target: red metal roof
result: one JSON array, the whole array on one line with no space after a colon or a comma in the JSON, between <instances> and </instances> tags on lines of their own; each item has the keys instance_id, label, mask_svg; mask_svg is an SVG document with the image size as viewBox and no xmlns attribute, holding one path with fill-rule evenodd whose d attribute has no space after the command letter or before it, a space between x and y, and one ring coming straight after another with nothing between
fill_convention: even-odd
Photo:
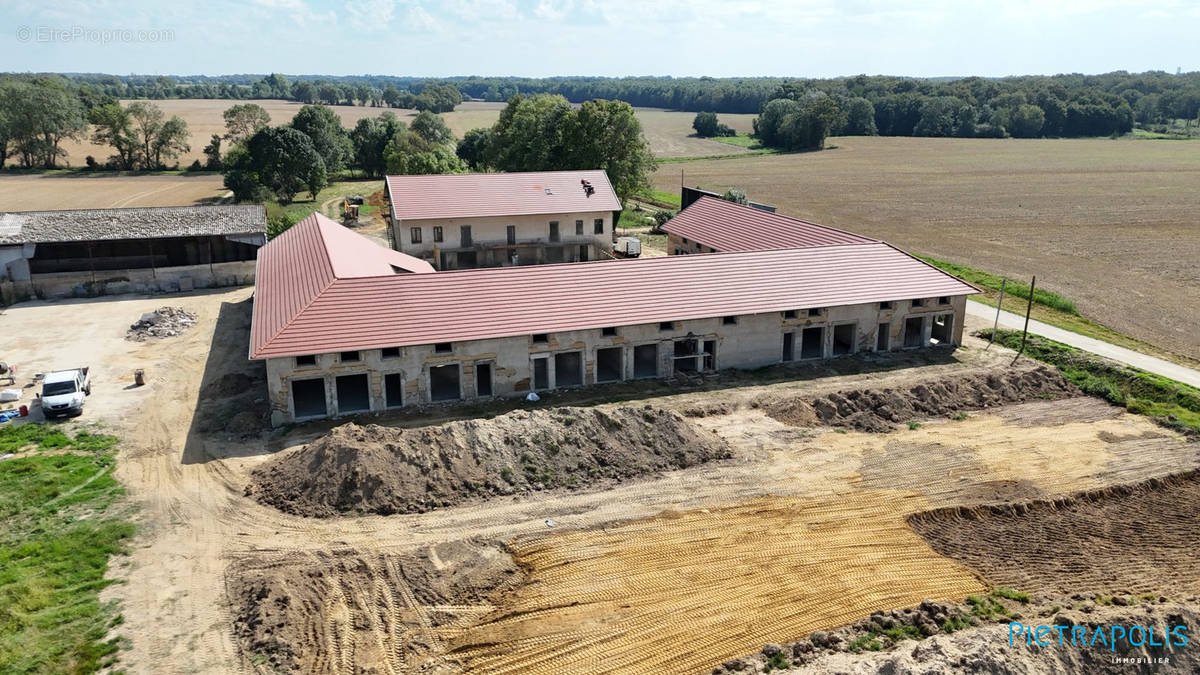
<instances>
[{"instance_id":1,"label":"red metal roof","mask_svg":"<svg viewBox=\"0 0 1200 675\"><path fill-rule=\"evenodd\" d=\"M395 175L385 177L394 217L399 220L481 217L611 211L618 211L622 208L605 172L601 170L577 171L420 175ZM589 181L595 190L589 197L580 181Z\"/></svg>"},{"instance_id":2,"label":"red metal roof","mask_svg":"<svg viewBox=\"0 0 1200 675\"><path fill-rule=\"evenodd\" d=\"M878 240L724 200L705 196L693 203L665 224L662 229L722 252L743 251L874 242Z\"/></svg>"},{"instance_id":3,"label":"red metal roof","mask_svg":"<svg viewBox=\"0 0 1200 675\"><path fill-rule=\"evenodd\" d=\"M307 227L272 240L260 252L250 357L255 359L543 333L781 311L850 304L977 293L973 287L882 242L759 251L437 272L430 274L390 274L339 279L321 265L311 233L318 228Z\"/></svg>"},{"instance_id":4,"label":"red metal roof","mask_svg":"<svg viewBox=\"0 0 1200 675\"><path fill-rule=\"evenodd\" d=\"M426 261L380 246L318 213L314 213L269 242L271 252L264 255L265 246L259 249L256 273L256 288L252 327L252 345L266 344L276 336L338 279L365 278L381 278L394 275L408 276L435 272L434 268Z\"/></svg>"}]
</instances>

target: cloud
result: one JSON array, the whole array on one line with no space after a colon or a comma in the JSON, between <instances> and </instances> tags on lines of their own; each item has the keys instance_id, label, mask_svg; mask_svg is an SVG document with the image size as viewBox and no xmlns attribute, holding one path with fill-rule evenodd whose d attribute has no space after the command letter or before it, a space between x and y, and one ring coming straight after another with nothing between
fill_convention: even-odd
<instances>
[{"instance_id":1,"label":"cloud","mask_svg":"<svg viewBox=\"0 0 1200 675\"><path fill-rule=\"evenodd\" d=\"M394 17L396 6L396 0L350 0L343 5L348 22L354 28L365 31L373 32L386 30Z\"/></svg>"}]
</instances>

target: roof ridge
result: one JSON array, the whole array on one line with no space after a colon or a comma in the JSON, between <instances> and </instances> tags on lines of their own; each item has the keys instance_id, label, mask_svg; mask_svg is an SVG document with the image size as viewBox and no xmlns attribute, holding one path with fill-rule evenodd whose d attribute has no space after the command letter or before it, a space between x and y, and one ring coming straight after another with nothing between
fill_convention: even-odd
<instances>
[{"instance_id":1,"label":"roof ridge","mask_svg":"<svg viewBox=\"0 0 1200 675\"><path fill-rule=\"evenodd\" d=\"M324 234L321 230L320 221L315 217L322 214L314 213L292 226L289 231L310 220L317 231L317 235L321 243L321 249L325 252L324 261L328 268L330 281L320 288L299 310L294 313L283 324L256 349L253 340L253 325L252 329L251 350L250 358L254 359L254 353L261 351L288 328L330 288L339 280L335 274L325 241ZM258 277L257 260L256 262L256 280Z\"/></svg>"}]
</instances>

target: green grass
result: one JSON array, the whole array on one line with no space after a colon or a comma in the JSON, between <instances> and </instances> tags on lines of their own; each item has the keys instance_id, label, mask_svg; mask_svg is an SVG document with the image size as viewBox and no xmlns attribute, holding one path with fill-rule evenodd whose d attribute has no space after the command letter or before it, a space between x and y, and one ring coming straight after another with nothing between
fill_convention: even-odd
<instances>
[{"instance_id":1,"label":"green grass","mask_svg":"<svg viewBox=\"0 0 1200 675\"><path fill-rule=\"evenodd\" d=\"M767 660L764 671L768 673L776 669L787 669L791 667L790 661L780 652L776 652Z\"/></svg>"},{"instance_id":2,"label":"green grass","mask_svg":"<svg viewBox=\"0 0 1200 675\"><path fill-rule=\"evenodd\" d=\"M681 208L681 198L680 193L654 189L646 189L636 194L635 198L651 203L655 203L664 207L670 207L676 209Z\"/></svg>"},{"instance_id":3,"label":"green grass","mask_svg":"<svg viewBox=\"0 0 1200 675\"><path fill-rule=\"evenodd\" d=\"M999 291L1003 280L1001 276L955 263L924 256L915 256L920 259L942 270L983 288ZM1034 303L1066 313L1075 315L1079 314L1074 302L1056 293L1037 288L1033 290ZM1009 279L1004 285L1006 295L1028 300L1031 290L1029 285L1016 280Z\"/></svg>"},{"instance_id":4,"label":"green grass","mask_svg":"<svg viewBox=\"0 0 1200 675\"><path fill-rule=\"evenodd\" d=\"M1178 382L1128 366L1112 363L1088 353L1046 338L1030 335L1024 353L1031 358L1053 365L1059 369L1065 377L1087 394L1102 398L1113 404L1125 407L1129 412L1149 416L1170 427L1189 433L1200 433L1200 390ZM996 342L1011 349L1020 349L1021 332L1002 329L996 332ZM989 337L991 333L990 329L981 332L982 337Z\"/></svg>"},{"instance_id":5,"label":"green grass","mask_svg":"<svg viewBox=\"0 0 1200 675\"><path fill-rule=\"evenodd\" d=\"M921 423L914 420L911 420L906 423L909 430L917 430L922 426Z\"/></svg>"},{"instance_id":6,"label":"green grass","mask_svg":"<svg viewBox=\"0 0 1200 675\"><path fill-rule=\"evenodd\" d=\"M879 642L875 634L865 634L848 643L847 649L854 653L860 653L864 651L880 651L884 646Z\"/></svg>"},{"instance_id":7,"label":"green grass","mask_svg":"<svg viewBox=\"0 0 1200 675\"><path fill-rule=\"evenodd\" d=\"M710 139L725 144L754 150L767 148L757 138L749 134L739 134L735 136L713 137Z\"/></svg>"},{"instance_id":8,"label":"green grass","mask_svg":"<svg viewBox=\"0 0 1200 675\"><path fill-rule=\"evenodd\" d=\"M86 673L113 665L119 647L116 639L105 639L109 629L121 622L115 606L99 601L99 592L113 581L103 579L110 556L122 552L125 540L134 534L134 526L114 511L124 491L111 474L115 438L83 432L68 443L71 452L29 455L0 462L0 665L0 671L19 673ZM62 447L63 432L45 425L23 425L42 429L19 431L22 443L47 450ZM11 427L0 437L16 443Z\"/></svg>"},{"instance_id":9,"label":"green grass","mask_svg":"<svg viewBox=\"0 0 1200 675\"><path fill-rule=\"evenodd\" d=\"M999 587L992 590L990 594L993 597L1013 600L1025 604L1031 601L1028 593L1004 587Z\"/></svg>"},{"instance_id":10,"label":"green grass","mask_svg":"<svg viewBox=\"0 0 1200 675\"><path fill-rule=\"evenodd\" d=\"M309 199L308 192L301 192L292 203L284 205L272 200L265 202L266 214L269 219L289 218L296 222L315 212L326 200L358 194L366 196L383 188L382 179L357 179L355 180L335 181L319 192L316 199ZM336 220L340 220L338 204L334 203L323 214ZM369 211L364 212L360 207L360 215L367 215Z\"/></svg>"}]
</instances>

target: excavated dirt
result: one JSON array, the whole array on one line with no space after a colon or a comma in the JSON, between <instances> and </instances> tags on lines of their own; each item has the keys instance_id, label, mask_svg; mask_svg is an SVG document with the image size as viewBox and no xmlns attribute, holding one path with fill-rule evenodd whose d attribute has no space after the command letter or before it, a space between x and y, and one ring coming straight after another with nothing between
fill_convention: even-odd
<instances>
[{"instance_id":1,"label":"excavated dirt","mask_svg":"<svg viewBox=\"0 0 1200 675\"><path fill-rule=\"evenodd\" d=\"M575 408L513 412L492 419L457 421L438 426L408 429L352 424L341 425L311 444L273 459L254 471L247 491L261 502L294 514L319 517L347 513L419 513L477 498L562 487L571 488L688 467L732 456L729 446L714 433L694 427L675 412L648 406L611 409Z\"/></svg>"},{"instance_id":2,"label":"excavated dirt","mask_svg":"<svg viewBox=\"0 0 1200 675\"><path fill-rule=\"evenodd\" d=\"M1191 644L1180 646L1177 637L1165 638L1167 631L1183 625L1190 643L1200 616L1196 597L1180 603L1160 597L1136 602L1122 597L1119 604L1102 605L1065 597L1051 597L1029 604L994 597L980 598L980 606L1001 607L1004 613L982 619L974 605L925 601L920 606L888 612L874 612L870 617L834 631L819 631L795 643L765 645L760 653L729 661L711 671L716 675L750 674L764 672L949 675L953 673L1194 673L1200 671L1200 653ZM1057 629L1052 628L1042 642L1053 642L1050 646L1027 645L1021 633L1014 635L1013 644L1009 644L1008 623L1012 620L1026 626L1063 626L1064 644L1059 646ZM1145 633L1136 633L1133 642L1118 633L1111 646L1112 626L1154 628L1154 646ZM947 634L934 624L947 619L972 625ZM1090 641L1099 630L1105 634L1105 642L1071 645L1070 638L1074 629L1078 640ZM920 637L910 634L894 640L886 635L917 627Z\"/></svg>"},{"instance_id":3,"label":"excavated dirt","mask_svg":"<svg viewBox=\"0 0 1200 675\"><path fill-rule=\"evenodd\" d=\"M1039 398L1054 399L1076 396L1080 393L1053 368L1040 367L1030 370L978 374L924 383L905 389L861 389L839 392L813 398L794 398L767 404L764 409L768 415L785 424L808 427L821 424L852 428L860 431L883 432L894 430L897 424L916 419L1027 401Z\"/></svg>"},{"instance_id":4,"label":"excavated dirt","mask_svg":"<svg viewBox=\"0 0 1200 675\"><path fill-rule=\"evenodd\" d=\"M1065 497L1014 504L939 509L909 516L909 525L939 553L967 565L995 584L1024 589L1063 593L1094 592L1117 594L1160 592L1172 597L1200 592L1200 558L1195 551L1200 537L1200 468L1172 476L1078 493Z\"/></svg>"},{"instance_id":5,"label":"excavated dirt","mask_svg":"<svg viewBox=\"0 0 1200 675\"><path fill-rule=\"evenodd\" d=\"M236 561L226 573L227 593L234 611L234 633L251 660L276 672L381 672L373 668L361 668L360 664L386 664L386 672L415 672L444 650L443 637L457 633L457 625L488 609L487 596L514 586L522 575L510 556L493 543L459 541L402 554L348 550L263 555Z\"/></svg>"}]
</instances>

